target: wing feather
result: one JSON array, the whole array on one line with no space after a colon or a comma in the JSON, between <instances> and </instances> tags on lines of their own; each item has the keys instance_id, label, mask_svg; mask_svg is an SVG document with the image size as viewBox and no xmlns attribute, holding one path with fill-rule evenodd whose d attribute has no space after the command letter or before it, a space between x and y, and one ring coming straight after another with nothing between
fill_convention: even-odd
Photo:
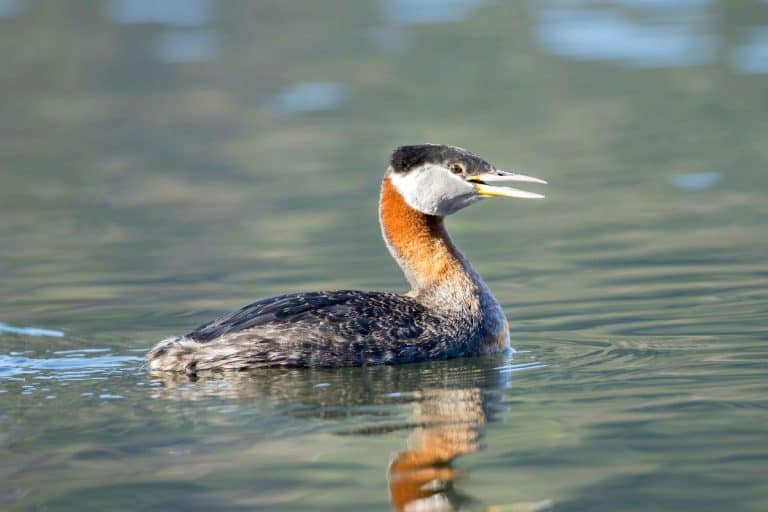
<instances>
[{"instance_id":1,"label":"wing feather","mask_svg":"<svg viewBox=\"0 0 768 512\"><path fill-rule=\"evenodd\" d=\"M423 306L408 297L391 293L340 290L340 291L287 294L254 302L230 314L223 316L192 331L186 336L198 342L208 342L225 335L246 331L263 326L312 326L324 332L334 331L341 335L352 334L360 336L385 334L399 340L418 337L423 331L420 320L430 315Z\"/></svg>"}]
</instances>

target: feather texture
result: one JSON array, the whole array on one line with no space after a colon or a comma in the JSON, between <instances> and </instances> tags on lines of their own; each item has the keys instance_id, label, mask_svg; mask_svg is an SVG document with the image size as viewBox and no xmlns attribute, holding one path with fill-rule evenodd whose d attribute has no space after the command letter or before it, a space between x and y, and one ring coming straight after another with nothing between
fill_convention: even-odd
<instances>
[{"instance_id":1,"label":"feather texture","mask_svg":"<svg viewBox=\"0 0 768 512\"><path fill-rule=\"evenodd\" d=\"M478 353L478 323L467 319L441 317L410 297L392 293L343 290L338 291L289 294L258 301L197 328L185 336L170 338L157 345L148 356L151 369L194 372L209 369L238 369L265 366L302 366L325 367L378 364L390 364L456 357Z\"/></svg>"}]
</instances>

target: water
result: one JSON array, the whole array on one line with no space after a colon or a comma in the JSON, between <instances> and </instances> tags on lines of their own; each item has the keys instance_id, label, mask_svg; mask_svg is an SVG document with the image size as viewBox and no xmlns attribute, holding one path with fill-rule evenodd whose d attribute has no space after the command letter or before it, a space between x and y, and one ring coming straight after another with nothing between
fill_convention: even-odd
<instances>
[{"instance_id":1,"label":"water","mask_svg":"<svg viewBox=\"0 0 768 512\"><path fill-rule=\"evenodd\" d=\"M767 510L768 457L768 142L767 5L764 1L452 1L447 4L405 1L284 2L42 2L0 1L0 219L0 507L4 510L383 510L415 504L513 511ZM144 352L156 340L185 330L259 297L290 291L336 288L403 290L403 279L383 248L376 223L376 192L388 153L397 144L425 141L464 145L499 165L548 179L546 201L487 201L449 219L449 230L495 291L511 321L514 354L418 365L331 371L273 370L193 381L154 378L140 366Z\"/></svg>"}]
</instances>

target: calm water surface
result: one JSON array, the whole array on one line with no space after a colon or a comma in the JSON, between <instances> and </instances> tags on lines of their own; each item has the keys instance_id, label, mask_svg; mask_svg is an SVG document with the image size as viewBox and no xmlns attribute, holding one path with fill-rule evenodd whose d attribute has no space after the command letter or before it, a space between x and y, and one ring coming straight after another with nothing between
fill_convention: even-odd
<instances>
[{"instance_id":1,"label":"calm water surface","mask_svg":"<svg viewBox=\"0 0 768 512\"><path fill-rule=\"evenodd\" d=\"M383 510L420 505L427 510L679 511L768 511L768 27L768 5L763 0L589 1L378 0L366 2L52 1L0 0L0 413L0 507L4 510ZM498 164L549 179L546 201L488 201L449 219L449 229L495 291L510 319L514 352L491 357L406 366L329 371L271 370L188 381L149 375L141 366L145 350L160 337L182 332L254 299L287 291L336 288L404 290L403 280L379 238L375 207L378 182L394 145L425 141L464 145Z\"/></svg>"}]
</instances>

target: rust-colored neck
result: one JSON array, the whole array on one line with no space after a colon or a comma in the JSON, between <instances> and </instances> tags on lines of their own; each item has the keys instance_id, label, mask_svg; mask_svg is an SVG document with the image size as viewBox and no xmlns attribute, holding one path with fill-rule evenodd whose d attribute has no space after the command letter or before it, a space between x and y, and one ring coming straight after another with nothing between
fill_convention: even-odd
<instances>
[{"instance_id":1,"label":"rust-colored neck","mask_svg":"<svg viewBox=\"0 0 768 512\"><path fill-rule=\"evenodd\" d=\"M389 177L385 177L381 191L379 214L383 235L394 258L398 261L415 293L440 284L454 276L466 274L465 261L454 245L445 229L442 217L424 214L410 207L392 183Z\"/></svg>"}]
</instances>

